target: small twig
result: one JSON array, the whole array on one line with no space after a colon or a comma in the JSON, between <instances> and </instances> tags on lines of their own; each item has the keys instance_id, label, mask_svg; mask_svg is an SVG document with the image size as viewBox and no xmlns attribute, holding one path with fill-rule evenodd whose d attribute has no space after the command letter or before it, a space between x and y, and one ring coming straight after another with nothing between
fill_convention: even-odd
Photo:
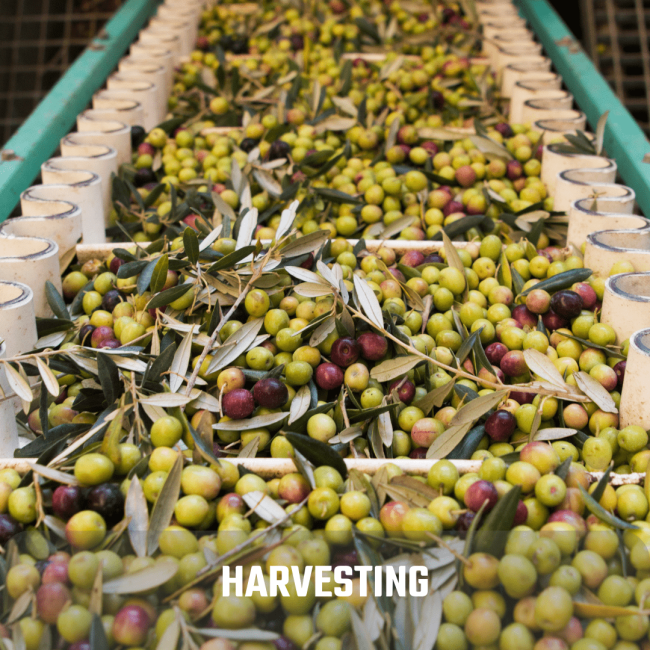
<instances>
[{"instance_id":1,"label":"small twig","mask_svg":"<svg viewBox=\"0 0 650 650\"><path fill-rule=\"evenodd\" d=\"M434 534L426 531L426 535L436 542L440 546L444 548L448 551L462 563L467 567L471 567L472 565L471 561L470 561L461 554L456 551L450 546L441 538Z\"/></svg>"}]
</instances>

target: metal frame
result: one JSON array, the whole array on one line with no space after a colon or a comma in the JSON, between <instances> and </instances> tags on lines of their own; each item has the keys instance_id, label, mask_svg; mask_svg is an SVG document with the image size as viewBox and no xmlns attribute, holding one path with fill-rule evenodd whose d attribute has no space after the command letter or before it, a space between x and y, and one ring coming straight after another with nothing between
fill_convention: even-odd
<instances>
[{"instance_id":1,"label":"metal frame","mask_svg":"<svg viewBox=\"0 0 650 650\"><path fill-rule=\"evenodd\" d=\"M643 162L644 156L650 154L650 144L644 133L601 75L564 22L546 0L514 0L522 16L526 18L570 91L575 97L580 109L584 111L591 126L595 130L598 119L606 111L610 111L605 134L604 145L608 156L615 159L623 181L635 190L639 207L646 216L650 218L650 164Z\"/></svg>"},{"instance_id":2,"label":"metal frame","mask_svg":"<svg viewBox=\"0 0 650 650\"><path fill-rule=\"evenodd\" d=\"M8 217L19 200L21 192L29 187L40 171L40 165L58 149L60 139L67 134L75 123L77 115L82 111L116 65L148 18L152 16L160 0L128 0L105 26L100 36L93 39L88 48L81 54L9 141L5 145L0 167L0 222Z\"/></svg>"}]
</instances>

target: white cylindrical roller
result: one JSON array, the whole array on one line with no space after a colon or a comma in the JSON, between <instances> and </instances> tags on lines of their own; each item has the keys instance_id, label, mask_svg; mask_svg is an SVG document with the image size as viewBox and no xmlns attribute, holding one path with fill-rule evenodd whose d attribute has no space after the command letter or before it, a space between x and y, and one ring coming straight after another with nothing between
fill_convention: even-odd
<instances>
[{"instance_id":1,"label":"white cylindrical roller","mask_svg":"<svg viewBox=\"0 0 650 650\"><path fill-rule=\"evenodd\" d=\"M171 76L167 69L153 58L138 57L131 55L132 56L123 57L118 64L118 71L128 73L135 71L148 76L149 79L153 81L160 90L163 110L167 104L167 100L171 92L173 83L173 68Z\"/></svg>"},{"instance_id":2,"label":"white cylindrical roller","mask_svg":"<svg viewBox=\"0 0 650 650\"><path fill-rule=\"evenodd\" d=\"M141 104L137 100L119 97L116 97L108 91L100 91L94 95L92 100L93 110L99 113L105 113L108 119L114 119L130 126L142 126L144 123L144 110Z\"/></svg>"},{"instance_id":3,"label":"white cylindrical roller","mask_svg":"<svg viewBox=\"0 0 650 650\"><path fill-rule=\"evenodd\" d=\"M569 212L569 224L567 238L567 243L581 249L589 234L603 230L614 229L645 229L650 227L650 222L642 216L632 214L634 203L634 192L628 187L617 185L611 185L608 193L614 194L615 191L628 192L617 196L609 196L597 199L589 198L580 199L572 202Z\"/></svg>"},{"instance_id":4,"label":"white cylindrical roller","mask_svg":"<svg viewBox=\"0 0 650 650\"><path fill-rule=\"evenodd\" d=\"M7 357L11 358L34 349L38 339L35 316L33 292L29 286L21 283L2 281L0 285L0 314L2 318L0 326L0 338L5 342Z\"/></svg>"},{"instance_id":5,"label":"white cylindrical roller","mask_svg":"<svg viewBox=\"0 0 650 650\"><path fill-rule=\"evenodd\" d=\"M616 333L618 343L621 344L632 336L635 332L644 328L650 323L650 273L635 273L616 274L606 280L604 293L601 318L601 322L610 325Z\"/></svg>"},{"instance_id":6,"label":"white cylindrical roller","mask_svg":"<svg viewBox=\"0 0 650 650\"><path fill-rule=\"evenodd\" d=\"M136 79L126 73L118 72L109 76L106 82L108 92L120 93L124 97L137 100L143 106L144 114L144 120L143 127L148 131L155 127L159 122L159 117L162 111L158 99L158 89L155 84L151 81Z\"/></svg>"},{"instance_id":7,"label":"white cylindrical roller","mask_svg":"<svg viewBox=\"0 0 650 650\"><path fill-rule=\"evenodd\" d=\"M555 91L557 96L550 98L546 98L530 99L524 102L521 108L521 121L534 123L539 120L552 119L557 116L559 111L568 111L572 109L574 98L569 92L561 91Z\"/></svg>"},{"instance_id":8,"label":"white cylindrical roller","mask_svg":"<svg viewBox=\"0 0 650 650\"><path fill-rule=\"evenodd\" d=\"M634 191L624 186L615 184L616 167L614 163L611 167L601 168L577 168L565 170L557 174L555 178L556 183L554 209L565 212L569 210L572 202L580 199L599 196L626 197L626 201L621 204L621 212L632 213L634 198Z\"/></svg>"},{"instance_id":9,"label":"white cylindrical roller","mask_svg":"<svg viewBox=\"0 0 650 650\"><path fill-rule=\"evenodd\" d=\"M630 339L630 343L620 403L620 421L619 426L623 428L629 425L639 425L646 429L650 429L650 400L648 400L648 377L650 377L650 329L643 329L634 333Z\"/></svg>"},{"instance_id":10,"label":"white cylindrical roller","mask_svg":"<svg viewBox=\"0 0 650 650\"><path fill-rule=\"evenodd\" d=\"M501 81L500 87L502 96L507 98L511 96L516 82L520 81L540 79L540 75L546 75L550 74L551 61L548 57L541 56L536 56L528 57L523 61L508 64L500 71Z\"/></svg>"},{"instance_id":11,"label":"white cylindrical roller","mask_svg":"<svg viewBox=\"0 0 650 650\"><path fill-rule=\"evenodd\" d=\"M192 43L194 43L198 35L198 29L201 13L204 8L200 5L193 6L189 3L180 3L173 5L169 5L165 3L159 6L155 19L172 23L180 17L184 20L188 22L192 30Z\"/></svg>"},{"instance_id":12,"label":"white cylindrical roller","mask_svg":"<svg viewBox=\"0 0 650 650\"><path fill-rule=\"evenodd\" d=\"M541 44L532 41L528 43L520 43L498 48L492 60L497 72L497 76L500 80L500 71L511 63L524 62L529 59L535 62L540 55L542 47Z\"/></svg>"},{"instance_id":13,"label":"white cylindrical roller","mask_svg":"<svg viewBox=\"0 0 650 650\"><path fill-rule=\"evenodd\" d=\"M69 186L64 184L35 185L24 191L20 196L22 216L7 220L0 226L0 235L5 236L11 235L23 237L30 237L36 233L45 238L56 242L59 249L59 256L64 257L75 247L82 235L82 213L80 208L68 200L71 194Z\"/></svg>"},{"instance_id":14,"label":"white cylindrical roller","mask_svg":"<svg viewBox=\"0 0 650 650\"><path fill-rule=\"evenodd\" d=\"M510 24L510 26L502 26L498 29L484 25L483 30L484 39L483 44L483 53L491 60L493 61L499 47L507 47L510 45L523 42L526 43L533 40L533 36L532 32L524 27Z\"/></svg>"},{"instance_id":15,"label":"white cylindrical roller","mask_svg":"<svg viewBox=\"0 0 650 650\"><path fill-rule=\"evenodd\" d=\"M541 178L551 196L555 196L558 174L564 171L575 169L593 169L593 182L611 183L616 179L617 167L614 161L604 157L586 154L562 153L555 144L544 145Z\"/></svg>"},{"instance_id":16,"label":"white cylindrical roller","mask_svg":"<svg viewBox=\"0 0 650 650\"><path fill-rule=\"evenodd\" d=\"M116 150L118 167L122 164L127 164L131 162L131 126L113 119L109 119L99 111L86 110L77 117L77 131L84 134L84 141L94 144L106 144Z\"/></svg>"},{"instance_id":17,"label":"white cylindrical roller","mask_svg":"<svg viewBox=\"0 0 650 650\"><path fill-rule=\"evenodd\" d=\"M559 76L551 72L544 72L544 77L534 80L529 80L519 81L515 83L510 101L509 122L515 124L524 123L524 104L531 99L564 99L568 93L560 88L562 80Z\"/></svg>"},{"instance_id":18,"label":"white cylindrical roller","mask_svg":"<svg viewBox=\"0 0 650 650\"><path fill-rule=\"evenodd\" d=\"M111 175L118 173L117 154L115 149L107 145L101 144L94 144L92 134L76 133L70 133L61 140L60 148L63 157L84 158L82 169L96 173L101 179L104 213L107 219L112 207L111 196Z\"/></svg>"},{"instance_id":19,"label":"white cylindrical roller","mask_svg":"<svg viewBox=\"0 0 650 650\"><path fill-rule=\"evenodd\" d=\"M15 414L14 399L0 399L0 426L2 430L0 437L0 458L13 458L15 450L19 448L19 440ZM13 394L6 378L6 373L4 364L0 364L0 386L7 397ZM6 345L3 341L0 345L0 358L12 358L7 353Z\"/></svg>"},{"instance_id":20,"label":"white cylindrical roller","mask_svg":"<svg viewBox=\"0 0 650 650\"><path fill-rule=\"evenodd\" d=\"M155 104L151 106L152 112L151 120L154 125L158 124L163 121L167 111L167 101L168 97L165 91L165 86L157 84L157 75L152 71L135 68L129 69L122 69L110 76L107 82L108 88L113 89L121 87L129 82L141 82L153 85L153 91L155 100ZM147 122L147 105L145 102L145 125Z\"/></svg>"},{"instance_id":21,"label":"white cylindrical roller","mask_svg":"<svg viewBox=\"0 0 650 650\"><path fill-rule=\"evenodd\" d=\"M181 43L180 39L177 35L166 33L162 33L146 29L139 32L139 42L144 46L153 46L171 51L173 58L174 65L177 65L181 59Z\"/></svg>"},{"instance_id":22,"label":"white cylindrical roller","mask_svg":"<svg viewBox=\"0 0 650 650\"><path fill-rule=\"evenodd\" d=\"M92 244L105 243L105 218L101 179L96 173L83 170L85 159L73 157L58 157L46 161L41 167L41 176L45 184L66 184L69 189L69 199L81 208L82 230L83 243Z\"/></svg>"},{"instance_id":23,"label":"white cylindrical roller","mask_svg":"<svg viewBox=\"0 0 650 650\"><path fill-rule=\"evenodd\" d=\"M168 34L177 35L180 40L180 51L181 57L188 57L191 53L194 47L196 39L196 32L195 23L187 20L178 15L175 19L170 20L157 17L152 18L147 29L154 33Z\"/></svg>"},{"instance_id":24,"label":"white cylindrical roller","mask_svg":"<svg viewBox=\"0 0 650 650\"><path fill-rule=\"evenodd\" d=\"M596 276L606 277L615 263L623 261L630 262L635 271L643 272L650 271L650 230L608 230L591 233L587 236L584 257L584 266L592 270Z\"/></svg>"},{"instance_id":25,"label":"white cylindrical roller","mask_svg":"<svg viewBox=\"0 0 650 650\"><path fill-rule=\"evenodd\" d=\"M34 310L37 317L50 317L52 313L47 301L45 291L45 282L50 281L60 293L61 291L61 281L59 265L59 247L55 242L47 239L32 237L7 236L0 238L0 281L18 282L29 286L33 292Z\"/></svg>"},{"instance_id":26,"label":"white cylindrical roller","mask_svg":"<svg viewBox=\"0 0 650 650\"><path fill-rule=\"evenodd\" d=\"M525 26L526 24L525 20L518 16L510 16L497 20L491 17L486 17L484 22L482 22L483 32L485 39L494 39L497 35L505 33L511 30L519 32L528 31ZM483 44L485 49L487 42Z\"/></svg>"},{"instance_id":27,"label":"white cylindrical roller","mask_svg":"<svg viewBox=\"0 0 650 650\"><path fill-rule=\"evenodd\" d=\"M121 60L136 61L142 61L146 63L152 63L160 65L165 69L166 75L166 88L168 88L168 96L171 91L174 82L175 60L173 52L164 46L151 43L144 43L138 42L131 45L129 57L125 57Z\"/></svg>"},{"instance_id":28,"label":"white cylindrical roller","mask_svg":"<svg viewBox=\"0 0 650 650\"><path fill-rule=\"evenodd\" d=\"M577 131L585 131L586 125L586 116L582 111L576 110L558 110L551 119L539 119L533 125L534 129L548 134L552 137L554 134L561 135L568 133L574 133Z\"/></svg>"}]
</instances>

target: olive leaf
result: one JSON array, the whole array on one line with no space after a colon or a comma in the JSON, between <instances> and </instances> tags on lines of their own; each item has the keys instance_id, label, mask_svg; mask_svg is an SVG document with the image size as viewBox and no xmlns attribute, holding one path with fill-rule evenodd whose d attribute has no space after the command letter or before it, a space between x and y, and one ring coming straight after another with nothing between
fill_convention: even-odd
<instances>
[{"instance_id":1,"label":"olive leaf","mask_svg":"<svg viewBox=\"0 0 650 650\"><path fill-rule=\"evenodd\" d=\"M120 380L118 367L113 359L108 354L98 353L97 356L98 376L106 401L109 405L114 403L123 392L123 386Z\"/></svg>"},{"instance_id":2,"label":"olive leaf","mask_svg":"<svg viewBox=\"0 0 650 650\"><path fill-rule=\"evenodd\" d=\"M165 408L183 406L187 404L194 399L193 396L184 395L176 393L160 393L144 397L143 397L138 400L140 404Z\"/></svg>"},{"instance_id":3,"label":"olive leaf","mask_svg":"<svg viewBox=\"0 0 650 650\"><path fill-rule=\"evenodd\" d=\"M276 424L284 420L289 414L284 413L275 413L257 416L252 418L239 420L232 420L227 422L223 422L213 425L213 429L225 431L242 431L267 427L271 425Z\"/></svg>"},{"instance_id":4,"label":"olive leaf","mask_svg":"<svg viewBox=\"0 0 650 650\"><path fill-rule=\"evenodd\" d=\"M152 309L164 307L168 305L183 296L195 286L191 283L183 283L160 292L153 296L146 306L146 309Z\"/></svg>"},{"instance_id":5,"label":"olive leaf","mask_svg":"<svg viewBox=\"0 0 650 650\"><path fill-rule=\"evenodd\" d=\"M489 138L478 135L470 135L469 138L476 148L484 154L490 160L495 159L508 160L512 160L513 157L506 147Z\"/></svg>"},{"instance_id":6,"label":"olive leaf","mask_svg":"<svg viewBox=\"0 0 650 650\"><path fill-rule=\"evenodd\" d=\"M303 281L303 282L310 283L321 284L325 286L328 284L325 279L317 274L309 270L294 266L286 266L285 269L291 276Z\"/></svg>"},{"instance_id":7,"label":"olive leaf","mask_svg":"<svg viewBox=\"0 0 650 650\"><path fill-rule=\"evenodd\" d=\"M549 382L558 386L564 387L566 383L558 370L551 360L543 353L533 348L524 350L524 358L529 369L541 378Z\"/></svg>"},{"instance_id":8,"label":"olive leaf","mask_svg":"<svg viewBox=\"0 0 650 650\"><path fill-rule=\"evenodd\" d=\"M385 382L390 381L407 373L423 360L419 357L414 355L406 355L387 360L372 368L370 373L372 378L380 382Z\"/></svg>"},{"instance_id":9,"label":"olive leaf","mask_svg":"<svg viewBox=\"0 0 650 650\"><path fill-rule=\"evenodd\" d=\"M610 465L600 478L594 490L591 494L592 498L597 502L600 502L601 499L609 482L609 477L612 470L612 466Z\"/></svg>"},{"instance_id":10,"label":"olive leaf","mask_svg":"<svg viewBox=\"0 0 650 650\"><path fill-rule=\"evenodd\" d=\"M427 451L426 459L437 458L444 458L453 450L458 446L472 426L471 422L451 426L436 438Z\"/></svg>"},{"instance_id":11,"label":"olive leaf","mask_svg":"<svg viewBox=\"0 0 650 650\"><path fill-rule=\"evenodd\" d=\"M248 350L255 340L262 327L264 320L263 318L257 318L245 323L239 330L229 336L224 345L215 352L207 370L206 374L211 374L221 369L230 364L242 354Z\"/></svg>"},{"instance_id":12,"label":"olive leaf","mask_svg":"<svg viewBox=\"0 0 650 650\"><path fill-rule=\"evenodd\" d=\"M305 414L309 410L311 402L311 392L308 385L303 385L296 393L291 403L290 410L290 415L288 423L290 425Z\"/></svg>"},{"instance_id":13,"label":"olive leaf","mask_svg":"<svg viewBox=\"0 0 650 650\"><path fill-rule=\"evenodd\" d=\"M608 391L596 380L587 373L583 371L573 372L573 376L579 389L597 405L601 409L606 412L613 413L619 413L615 403Z\"/></svg>"},{"instance_id":14,"label":"olive leaf","mask_svg":"<svg viewBox=\"0 0 650 650\"><path fill-rule=\"evenodd\" d=\"M609 109L600 116L596 128L594 144L596 155L601 155L603 150L605 131L607 121L609 113Z\"/></svg>"},{"instance_id":15,"label":"olive leaf","mask_svg":"<svg viewBox=\"0 0 650 650\"><path fill-rule=\"evenodd\" d=\"M485 434L485 425L479 425L474 427L467 433L453 450L447 454L446 459L470 459L473 453L477 450L479 445Z\"/></svg>"},{"instance_id":16,"label":"olive leaf","mask_svg":"<svg viewBox=\"0 0 650 650\"><path fill-rule=\"evenodd\" d=\"M442 600L440 592L436 590L430 593L425 596L420 614L420 619L415 629L413 637L413 650L431 650L435 644L440 626L442 617Z\"/></svg>"},{"instance_id":17,"label":"olive leaf","mask_svg":"<svg viewBox=\"0 0 650 650\"><path fill-rule=\"evenodd\" d=\"M213 638L224 638L235 641L268 642L272 642L278 639L279 635L274 632L255 628L237 629L229 629L221 628L217 629L211 628L206 628L194 630L202 636Z\"/></svg>"},{"instance_id":18,"label":"olive leaf","mask_svg":"<svg viewBox=\"0 0 650 650\"><path fill-rule=\"evenodd\" d=\"M157 643L156 650L176 650L181 634L181 626L178 618L176 616L167 627Z\"/></svg>"},{"instance_id":19,"label":"olive leaf","mask_svg":"<svg viewBox=\"0 0 650 650\"><path fill-rule=\"evenodd\" d=\"M50 308L57 318L69 320L70 316L68 309L62 296L53 284L48 279L45 283L45 293L48 304Z\"/></svg>"},{"instance_id":20,"label":"olive leaf","mask_svg":"<svg viewBox=\"0 0 650 650\"><path fill-rule=\"evenodd\" d=\"M459 256L457 251L447 233L443 230L441 231L444 244L444 248L447 259L447 262L449 266L458 270L462 274L464 279L463 302L468 302L469 298L468 288L465 273L465 268Z\"/></svg>"},{"instance_id":21,"label":"olive leaf","mask_svg":"<svg viewBox=\"0 0 650 650\"><path fill-rule=\"evenodd\" d=\"M260 491L252 491L243 495L243 499L247 506L261 518L271 524L277 524L287 518L287 512L271 497Z\"/></svg>"},{"instance_id":22,"label":"olive leaf","mask_svg":"<svg viewBox=\"0 0 650 650\"><path fill-rule=\"evenodd\" d=\"M17 395L25 402L31 403L33 399L33 394L28 382L22 376L10 363L3 362L7 381L10 387L14 392Z\"/></svg>"},{"instance_id":23,"label":"olive leaf","mask_svg":"<svg viewBox=\"0 0 650 650\"><path fill-rule=\"evenodd\" d=\"M58 397L60 392L60 387L54 374L47 364L39 357L36 357L36 362L39 373L48 392L55 397Z\"/></svg>"},{"instance_id":24,"label":"olive leaf","mask_svg":"<svg viewBox=\"0 0 650 650\"><path fill-rule=\"evenodd\" d=\"M238 458L255 458L260 444L260 437L261 436L257 435L244 447L241 450L238 455Z\"/></svg>"},{"instance_id":25,"label":"olive leaf","mask_svg":"<svg viewBox=\"0 0 650 650\"><path fill-rule=\"evenodd\" d=\"M430 391L424 396L412 404L421 410L427 417L434 407L440 408L451 391L454 386L455 381L452 378L452 380L441 386Z\"/></svg>"},{"instance_id":26,"label":"olive leaf","mask_svg":"<svg viewBox=\"0 0 650 650\"><path fill-rule=\"evenodd\" d=\"M497 405L506 397L508 390L506 389L480 396L464 406L455 414L450 423L453 426L467 424L471 424Z\"/></svg>"},{"instance_id":27,"label":"olive leaf","mask_svg":"<svg viewBox=\"0 0 650 650\"><path fill-rule=\"evenodd\" d=\"M576 283L586 281L592 274L591 269L579 268L566 271L545 279L531 286L527 289L521 292L518 296L519 298L524 297L532 290L544 290L551 293L565 289Z\"/></svg>"},{"instance_id":28,"label":"olive leaf","mask_svg":"<svg viewBox=\"0 0 650 650\"><path fill-rule=\"evenodd\" d=\"M623 520L609 512L596 501L593 496L588 493L580 484L578 487L585 503L586 508L594 515L606 524L614 528L625 530L637 530L638 527Z\"/></svg>"},{"instance_id":29,"label":"olive leaf","mask_svg":"<svg viewBox=\"0 0 650 650\"><path fill-rule=\"evenodd\" d=\"M151 276L149 286L152 293L158 293L162 290L167 280L169 261L168 255L162 255L155 263Z\"/></svg>"},{"instance_id":30,"label":"olive leaf","mask_svg":"<svg viewBox=\"0 0 650 650\"><path fill-rule=\"evenodd\" d=\"M302 283L294 287L293 292L301 296L311 298L324 296L332 294L332 287L328 284L319 284L308 282Z\"/></svg>"},{"instance_id":31,"label":"olive leaf","mask_svg":"<svg viewBox=\"0 0 650 650\"><path fill-rule=\"evenodd\" d=\"M185 336L174 356L170 370L169 385L172 393L177 393L185 379L185 375L189 366L192 350L192 339L195 326L192 326L190 330Z\"/></svg>"},{"instance_id":32,"label":"olive leaf","mask_svg":"<svg viewBox=\"0 0 650 650\"><path fill-rule=\"evenodd\" d=\"M179 453L165 481L151 513L147 535L147 555L151 556L157 549L160 536L164 529L168 527L174 514L174 509L179 497L181 482L181 477L183 466L183 456ZM106 584L104 587L106 593Z\"/></svg>"},{"instance_id":33,"label":"olive leaf","mask_svg":"<svg viewBox=\"0 0 650 650\"><path fill-rule=\"evenodd\" d=\"M390 413L384 412L379 415L377 419L377 431L382 443L385 447L390 448L393 441L393 428Z\"/></svg>"},{"instance_id":34,"label":"olive leaf","mask_svg":"<svg viewBox=\"0 0 650 650\"><path fill-rule=\"evenodd\" d=\"M474 552L485 552L497 557L501 557L507 540L507 534L512 528L521 494L521 486L516 485L499 499L476 534L474 546Z\"/></svg>"},{"instance_id":35,"label":"olive leaf","mask_svg":"<svg viewBox=\"0 0 650 650\"><path fill-rule=\"evenodd\" d=\"M158 563L138 571L120 576L104 583L103 590L104 594L122 594L141 593L161 586L173 578L178 571L178 565L171 562L156 562Z\"/></svg>"},{"instance_id":36,"label":"olive leaf","mask_svg":"<svg viewBox=\"0 0 650 650\"><path fill-rule=\"evenodd\" d=\"M543 441L560 440L568 438L576 434L578 430L570 428L549 427L537 430L537 431L532 437L532 441Z\"/></svg>"},{"instance_id":37,"label":"olive leaf","mask_svg":"<svg viewBox=\"0 0 650 650\"><path fill-rule=\"evenodd\" d=\"M344 479L347 477L347 467L345 463L338 453L332 449L329 445L307 436L291 432L286 432L285 436L295 449L305 456L311 462L317 467L324 465L328 465L337 469Z\"/></svg>"},{"instance_id":38,"label":"olive leaf","mask_svg":"<svg viewBox=\"0 0 650 650\"><path fill-rule=\"evenodd\" d=\"M109 650L110 648L102 620L98 614L94 613L92 619L89 638L90 646L94 650Z\"/></svg>"},{"instance_id":39,"label":"olive leaf","mask_svg":"<svg viewBox=\"0 0 650 650\"><path fill-rule=\"evenodd\" d=\"M117 411L115 416L110 422L101 445L101 452L110 458L115 465L119 465L121 461L121 454L119 444L122 437L122 429L125 412L125 407L120 407Z\"/></svg>"},{"instance_id":40,"label":"olive leaf","mask_svg":"<svg viewBox=\"0 0 650 650\"><path fill-rule=\"evenodd\" d=\"M72 475L55 469L50 467L27 461L28 465L33 472L47 479L55 482L61 484L73 486L79 485L79 481Z\"/></svg>"},{"instance_id":41,"label":"olive leaf","mask_svg":"<svg viewBox=\"0 0 650 650\"><path fill-rule=\"evenodd\" d=\"M647 616L647 610L643 612L637 608L633 607L623 607L619 606L589 603L574 601L573 606L574 615L583 619L604 618L616 618L622 616L631 616L637 613L643 616Z\"/></svg>"},{"instance_id":42,"label":"olive leaf","mask_svg":"<svg viewBox=\"0 0 650 650\"><path fill-rule=\"evenodd\" d=\"M137 557L147 557L147 532L149 528L149 513L146 499L138 476L134 476L131 480L125 502L125 515L129 520L127 528L132 547Z\"/></svg>"},{"instance_id":43,"label":"olive leaf","mask_svg":"<svg viewBox=\"0 0 650 650\"><path fill-rule=\"evenodd\" d=\"M384 322L381 307L375 294L366 281L354 275L353 280L357 299L363 311L375 326L380 330L384 330Z\"/></svg>"}]
</instances>

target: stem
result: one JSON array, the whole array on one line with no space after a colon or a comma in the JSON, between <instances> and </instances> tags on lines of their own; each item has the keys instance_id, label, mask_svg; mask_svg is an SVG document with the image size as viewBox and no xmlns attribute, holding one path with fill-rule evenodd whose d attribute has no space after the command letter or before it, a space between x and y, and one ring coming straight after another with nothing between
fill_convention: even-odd
<instances>
[{"instance_id":1,"label":"stem","mask_svg":"<svg viewBox=\"0 0 650 650\"><path fill-rule=\"evenodd\" d=\"M462 377L478 383L482 386L496 390L501 390L506 389L521 392L538 394L558 397L560 399L567 399L567 395L539 387L529 386L516 384L514 385L506 385L499 382L492 382L478 377L467 372L450 366L428 356L420 352L415 348L405 343L384 329L384 335L414 355L443 369L454 374L454 378ZM361 312L348 305L348 307L355 315L374 327L377 326ZM590 401L586 396L582 399L577 399L582 396L575 395L570 396L576 401Z\"/></svg>"}]
</instances>

